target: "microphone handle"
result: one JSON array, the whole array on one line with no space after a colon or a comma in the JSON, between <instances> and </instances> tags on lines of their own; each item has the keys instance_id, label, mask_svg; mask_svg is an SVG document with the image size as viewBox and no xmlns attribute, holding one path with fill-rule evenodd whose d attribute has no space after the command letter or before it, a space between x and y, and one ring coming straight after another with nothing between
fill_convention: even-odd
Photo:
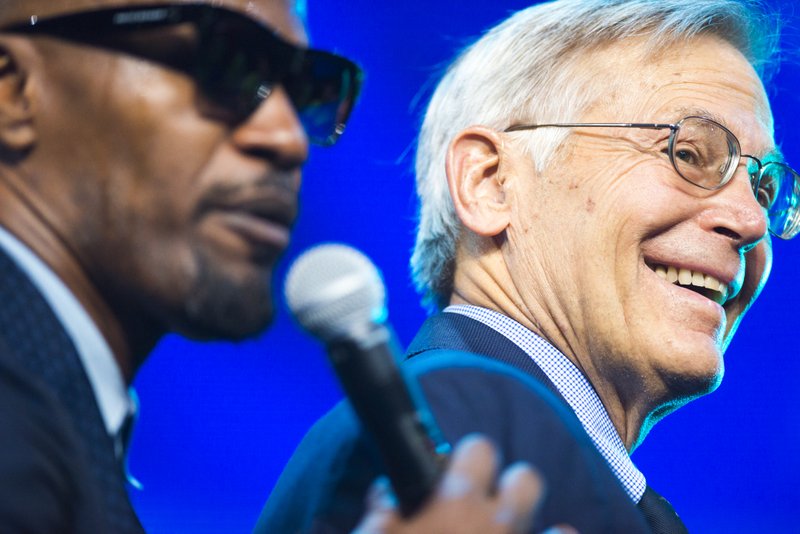
<instances>
[{"instance_id":1,"label":"microphone handle","mask_svg":"<svg viewBox=\"0 0 800 534\"><path fill-rule=\"evenodd\" d=\"M438 445L432 435L441 436L424 404L414 402L413 396L396 363L397 346L391 331L383 325L374 325L368 336L337 341L327 344L329 359L350 402L363 425L375 440L383 459L402 514L406 517L412 515L422 506L433 491L444 469L447 457L436 450L448 450L449 446L442 439Z\"/></svg>"}]
</instances>

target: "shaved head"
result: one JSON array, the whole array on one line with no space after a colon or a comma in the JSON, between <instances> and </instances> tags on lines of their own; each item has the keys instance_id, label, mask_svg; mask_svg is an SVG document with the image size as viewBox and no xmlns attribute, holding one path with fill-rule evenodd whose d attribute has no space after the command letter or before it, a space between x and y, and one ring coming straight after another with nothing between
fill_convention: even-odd
<instances>
[{"instance_id":1,"label":"shaved head","mask_svg":"<svg viewBox=\"0 0 800 534\"><path fill-rule=\"evenodd\" d=\"M0 9L0 23L17 22L33 15L45 16L107 5L117 5L121 6L150 3L146 0L142 1L132 0L109 1L97 0L4 0Z\"/></svg>"},{"instance_id":2,"label":"shaved head","mask_svg":"<svg viewBox=\"0 0 800 534\"><path fill-rule=\"evenodd\" d=\"M155 0L0 0L0 25L21 21L33 15L41 16L40 17L105 6L114 7L131 6L153 4ZM212 3L216 5L222 5L229 8L258 15L258 3L245 0L230 0L219 2L211 2L207 0L173 0L163 4L196 3ZM279 7L284 7L298 16L299 20L304 21L305 0L273 0L272 3Z\"/></svg>"}]
</instances>

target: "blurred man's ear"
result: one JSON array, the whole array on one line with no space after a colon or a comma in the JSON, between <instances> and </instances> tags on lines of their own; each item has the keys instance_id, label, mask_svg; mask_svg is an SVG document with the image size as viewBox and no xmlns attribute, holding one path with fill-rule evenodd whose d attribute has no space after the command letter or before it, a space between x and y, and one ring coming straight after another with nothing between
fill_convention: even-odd
<instances>
[{"instance_id":1,"label":"blurred man's ear","mask_svg":"<svg viewBox=\"0 0 800 534\"><path fill-rule=\"evenodd\" d=\"M0 38L0 160L5 161L12 161L20 158L33 147L36 138L33 117L33 111L28 92L28 81L27 74L20 66L11 47Z\"/></svg>"},{"instance_id":2,"label":"blurred man's ear","mask_svg":"<svg viewBox=\"0 0 800 534\"><path fill-rule=\"evenodd\" d=\"M503 232L509 224L511 213L504 175L502 139L499 133L486 127L474 126L460 132L451 143L447 154L446 171L450 192L456 212L463 225L476 234L487 237L493 237Z\"/></svg>"}]
</instances>

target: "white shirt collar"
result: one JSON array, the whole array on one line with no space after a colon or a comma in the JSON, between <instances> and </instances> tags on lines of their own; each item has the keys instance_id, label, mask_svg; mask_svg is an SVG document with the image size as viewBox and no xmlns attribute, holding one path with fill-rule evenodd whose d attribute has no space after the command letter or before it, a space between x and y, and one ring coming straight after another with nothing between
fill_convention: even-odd
<instances>
[{"instance_id":1,"label":"white shirt collar","mask_svg":"<svg viewBox=\"0 0 800 534\"><path fill-rule=\"evenodd\" d=\"M117 434L126 416L136 413L136 405L126 386L121 372L115 360L109 345L78 300L51 269L24 244L0 225L0 245L27 275L42 294L59 320L74 344L90 382L108 433L113 436Z\"/></svg>"},{"instance_id":2,"label":"white shirt collar","mask_svg":"<svg viewBox=\"0 0 800 534\"><path fill-rule=\"evenodd\" d=\"M606 460L630 497L635 503L640 500L646 488L646 481L644 476L633 463L601 400L587 379L569 359L546 340L505 315L489 309L468 305L456 305L447 307L444 311L464 315L480 322L502 334L528 354L552 382L573 410L596 447Z\"/></svg>"}]
</instances>

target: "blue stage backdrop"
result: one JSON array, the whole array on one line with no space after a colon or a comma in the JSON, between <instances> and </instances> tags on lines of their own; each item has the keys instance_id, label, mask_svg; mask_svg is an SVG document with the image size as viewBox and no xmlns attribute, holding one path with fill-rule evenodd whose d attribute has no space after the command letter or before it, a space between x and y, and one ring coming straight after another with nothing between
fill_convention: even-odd
<instances>
[{"instance_id":1,"label":"blue stage backdrop","mask_svg":"<svg viewBox=\"0 0 800 534\"><path fill-rule=\"evenodd\" d=\"M140 420L134 438L130 466L145 488L132 496L149 533L249 533L283 466L308 427L341 397L320 346L297 331L283 305L271 330L259 339L239 344L200 344L173 337L164 340L143 368L135 384L141 400ZM278 273L277 289L291 260L313 244L328 241L347 242L369 254L380 267L388 284L390 316L403 343L408 343L425 316L409 280L407 264L414 232L413 145L423 107L445 63L468 41L527 3L517 0L309 1L308 20L313 44L356 58L368 73L362 99L340 144L331 149L314 148L304 176L302 208L293 241ZM693 533L797 532L800 470L800 399L796 304L800 301L800 282L797 278L800 241L775 243L774 269L762 297L750 312L726 356L727 375L719 391L678 411L656 427L633 458L650 483L671 500ZM797 19L791 1L774 5L788 15L787 59L796 63L783 66L770 90L777 127L777 137L795 168L800 164L800 138L796 121L800 114ZM648 117L618 117L614 120L644 120Z\"/></svg>"}]
</instances>

